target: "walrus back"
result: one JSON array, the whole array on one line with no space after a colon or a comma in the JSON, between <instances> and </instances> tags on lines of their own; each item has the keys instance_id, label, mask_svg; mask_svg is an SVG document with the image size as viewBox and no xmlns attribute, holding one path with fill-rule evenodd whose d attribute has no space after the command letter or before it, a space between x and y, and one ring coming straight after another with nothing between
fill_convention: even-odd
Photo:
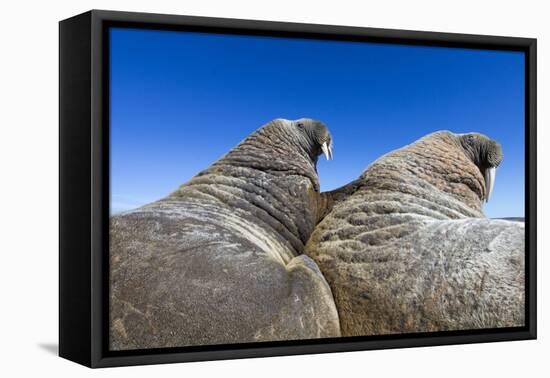
<instances>
[{"instance_id":1,"label":"walrus back","mask_svg":"<svg viewBox=\"0 0 550 378\"><path fill-rule=\"evenodd\" d=\"M524 228L522 223L478 218L459 219L446 221L424 220L417 222L412 218L400 225L382 228L330 241L319 242L315 233L305 252L316 261L330 285L338 308L343 336L371 335L524 326Z\"/></svg>"},{"instance_id":2,"label":"walrus back","mask_svg":"<svg viewBox=\"0 0 550 378\"><path fill-rule=\"evenodd\" d=\"M333 336L339 335L339 327L329 288L314 262L306 257L295 258L288 247L262 230L258 225L239 217L235 212L224 211L217 207L210 212L204 201L199 204L192 201L162 201L157 204L111 218L110 262L111 292L111 348L115 350L126 349L234 343ZM318 323L307 320L307 313L318 318Z\"/></svg>"}]
</instances>

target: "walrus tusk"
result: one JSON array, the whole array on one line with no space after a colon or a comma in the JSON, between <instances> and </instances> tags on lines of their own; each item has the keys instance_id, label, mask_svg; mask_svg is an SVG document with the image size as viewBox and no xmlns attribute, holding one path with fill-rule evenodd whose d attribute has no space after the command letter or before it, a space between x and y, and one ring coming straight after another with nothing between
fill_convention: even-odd
<instances>
[{"instance_id":1,"label":"walrus tusk","mask_svg":"<svg viewBox=\"0 0 550 378\"><path fill-rule=\"evenodd\" d=\"M321 147L322 150L327 160L331 160L332 158L332 146L327 146L327 144L328 143L324 142Z\"/></svg>"},{"instance_id":2,"label":"walrus tusk","mask_svg":"<svg viewBox=\"0 0 550 378\"><path fill-rule=\"evenodd\" d=\"M486 196L486 202L488 202L491 196L494 186L496 175L496 168L494 167L490 167L492 168L487 168L485 171L485 176Z\"/></svg>"}]
</instances>

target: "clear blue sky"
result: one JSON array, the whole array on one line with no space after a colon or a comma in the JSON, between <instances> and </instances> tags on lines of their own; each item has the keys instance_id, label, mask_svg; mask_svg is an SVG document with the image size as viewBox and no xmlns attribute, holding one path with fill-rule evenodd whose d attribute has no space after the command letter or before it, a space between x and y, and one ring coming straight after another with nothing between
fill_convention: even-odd
<instances>
[{"instance_id":1,"label":"clear blue sky","mask_svg":"<svg viewBox=\"0 0 550 378\"><path fill-rule=\"evenodd\" d=\"M328 125L334 140L334 161L319 160L318 168L322 190L334 189L356 178L370 163L383 154L437 130L448 130L459 133L473 131L483 133L499 141L503 145L504 159L497 172L496 184L491 201L484 207L488 217L524 216L524 53L447 48L244 36L219 35L181 32L123 29L111 29L111 212L130 209L160 199L216 160L257 128L273 118L295 119L305 117L319 119Z\"/></svg>"}]
</instances>

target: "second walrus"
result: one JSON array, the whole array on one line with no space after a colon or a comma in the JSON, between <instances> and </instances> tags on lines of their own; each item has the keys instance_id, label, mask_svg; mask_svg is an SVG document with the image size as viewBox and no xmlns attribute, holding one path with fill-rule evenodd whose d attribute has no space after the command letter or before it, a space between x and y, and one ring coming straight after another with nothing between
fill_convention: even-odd
<instances>
[{"instance_id":1,"label":"second walrus","mask_svg":"<svg viewBox=\"0 0 550 378\"><path fill-rule=\"evenodd\" d=\"M525 231L523 223L486 219L482 211L482 203L489 200L495 181L496 169L503 159L500 144L478 133L458 134L443 131L431 134L410 145L380 157L354 183L327 195L336 201L331 211L317 227L307 245L305 253L316 261L330 285L337 305L343 336L351 336L523 326L525 313L525 260Z\"/></svg>"}]
</instances>

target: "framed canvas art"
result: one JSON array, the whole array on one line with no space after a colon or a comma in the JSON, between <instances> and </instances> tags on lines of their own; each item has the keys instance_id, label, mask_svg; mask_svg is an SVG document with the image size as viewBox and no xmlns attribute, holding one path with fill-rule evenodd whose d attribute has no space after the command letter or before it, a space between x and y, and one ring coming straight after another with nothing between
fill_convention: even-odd
<instances>
[{"instance_id":1,"label":"framed canvas art","mask_svg":"<svg viewBox=\"0 0 550 378\"><path fill-rule=\"evenodd\" d=\"M535 39L103 11L94 10L60 22L60 356L91 367L98 367L528 339L536 338L536 43Z\"/></svg>"}]
</instances>

